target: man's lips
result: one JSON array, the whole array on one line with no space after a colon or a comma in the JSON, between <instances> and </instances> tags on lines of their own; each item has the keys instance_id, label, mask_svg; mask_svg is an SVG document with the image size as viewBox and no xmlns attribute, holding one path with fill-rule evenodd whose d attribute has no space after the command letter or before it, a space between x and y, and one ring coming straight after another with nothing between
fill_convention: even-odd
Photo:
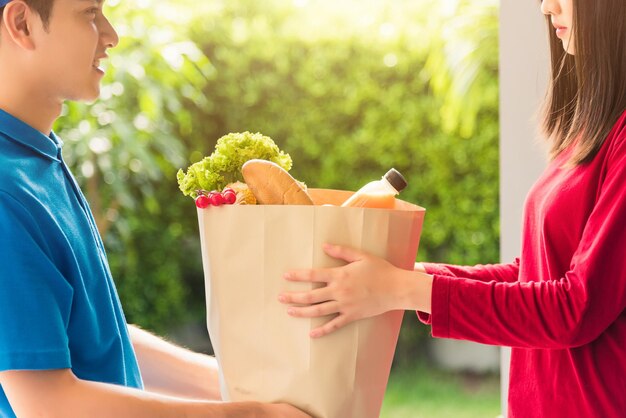
<instances>
[{"instance_id":1,"label":"man's lips","mask_svg":"<svg viewBox=\"0 0 626 418\"><path fill-rule=\"evenodd\" d=\"M103 55L103 56L96 57L96 58L92 65L94 68L100 72L104 73L104 69L101 66L101 60L106 58L108 57L107 55Z\"/></svg>"},{"instance_id":2,"label":"man's lips","mask_svg":"<svg viewBox=\"0 0 626 418\"><path fill-rule=\"evenodd\" d=\"M94 63L91 67L99 73L104 74L105 72L103 68L98 65L100 64Z\"/></svg>"}]
</instances>

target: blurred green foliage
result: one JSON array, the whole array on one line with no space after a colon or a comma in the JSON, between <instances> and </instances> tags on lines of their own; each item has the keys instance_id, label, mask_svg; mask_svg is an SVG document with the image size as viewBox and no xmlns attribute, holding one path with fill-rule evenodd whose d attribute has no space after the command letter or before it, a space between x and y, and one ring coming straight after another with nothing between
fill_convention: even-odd
<instances>
[{"instance_id":1,"label":"blurred green foliage","mask_svg":"<svg viewBox=\"0 0 626 418\"><path fill-rule=\"evenodd\" d=\"M499 260L498 165L497 0L449 0L445 1L319 0L226 0L197 3L190 0L144 1L140 0L111 1L107 10L122 39L120 45L112 51L101 100L92 105L69 103L56 129L67 142L64 153L88 196L105 239L111 265L128 320L161 332L184 321L204 319L204 287L194 204L177 189L175 172L211 153L218 138L230 132L260 132L273 138L293 159L292 174L312 187L355 189L395 166L410 181L401 198L428 208L418 259L467 264ZM427 328L417 326L411 314L402 335L398 361L409 360Z\"/></svg>"}]
</instances>

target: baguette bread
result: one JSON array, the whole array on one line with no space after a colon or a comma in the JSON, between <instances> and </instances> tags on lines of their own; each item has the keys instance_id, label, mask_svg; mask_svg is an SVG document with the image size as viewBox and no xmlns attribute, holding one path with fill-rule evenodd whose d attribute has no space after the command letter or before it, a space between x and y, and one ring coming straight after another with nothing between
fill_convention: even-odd
<instances>
[{"instance_id":1,"label":"baguette bread","mask_svg":"<svg viewBox=\"0 0 626 418\"><path fill-rule=\"evenodd\" d=\"M264 160L254 159L246 162L242 168L242 173L244 180L256 198L257 202L261 204L274 205L313 205L313 201L303 186L292 177L288 172L278 165L272 162Z\"/></svg>"}]
</instances>

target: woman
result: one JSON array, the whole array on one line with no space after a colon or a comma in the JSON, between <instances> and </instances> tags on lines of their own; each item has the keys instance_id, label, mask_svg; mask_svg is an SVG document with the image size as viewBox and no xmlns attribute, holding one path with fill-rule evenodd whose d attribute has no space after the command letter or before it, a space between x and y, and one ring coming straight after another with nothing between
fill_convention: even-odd
<instances>
[{"instance_id":1,"label":"woman","mask_svg":"<svg viewBox=\"0 0 626 418\"><path fill-rule=\"evenodd\" d=\"M626 2L622 0L544 0L540 6L549 23L552 61L552 78L544 110L544 127L551 145L551 162L529 193L525 204L523 239L520 257L510 264L484 265L469 267L434 264L417 264L414 271L401 270L378 258L349 248L326 246L328 255L347 261L347 266L331 269L288 272L285 276L288 280L322 282L327 286L309 292L281 294L278 299L283 303L313 305L288 307L288 314L298 317L313 317L335 314L332 320L310 333L313 338L323 336L355 320L395 309L419 310L420 319L432 325L432 335L512 347L509 394L509 417L624 417L626 413L626 75Z\"/></svg>"}]
</instances>

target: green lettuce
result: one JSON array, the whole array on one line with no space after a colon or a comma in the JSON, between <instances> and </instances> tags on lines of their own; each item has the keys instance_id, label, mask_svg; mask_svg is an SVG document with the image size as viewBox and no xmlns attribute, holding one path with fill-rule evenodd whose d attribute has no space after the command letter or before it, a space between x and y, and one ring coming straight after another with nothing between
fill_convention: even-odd
<instances>
[{"instance_id":1,"label":"green lettuce","mask_svg":"<svg viewBox=\"0 0 626 418\"><path fill-rule=\"evenodd\" d=\"M226 185L238 181L244 181L240 171L244 163L252 159L261 159L271 161L288 171L292 168L292 160L290 156L279 149L271 138L258 133L242 132L244 133L231 133L220 138L217 142L214 152L209 156L189 167L185 173L182 169L178 171L177 176L179 187L183 194L195 198L198 190L212 191L216 190L221 191Z\"/></svg>"}]
</instances>

